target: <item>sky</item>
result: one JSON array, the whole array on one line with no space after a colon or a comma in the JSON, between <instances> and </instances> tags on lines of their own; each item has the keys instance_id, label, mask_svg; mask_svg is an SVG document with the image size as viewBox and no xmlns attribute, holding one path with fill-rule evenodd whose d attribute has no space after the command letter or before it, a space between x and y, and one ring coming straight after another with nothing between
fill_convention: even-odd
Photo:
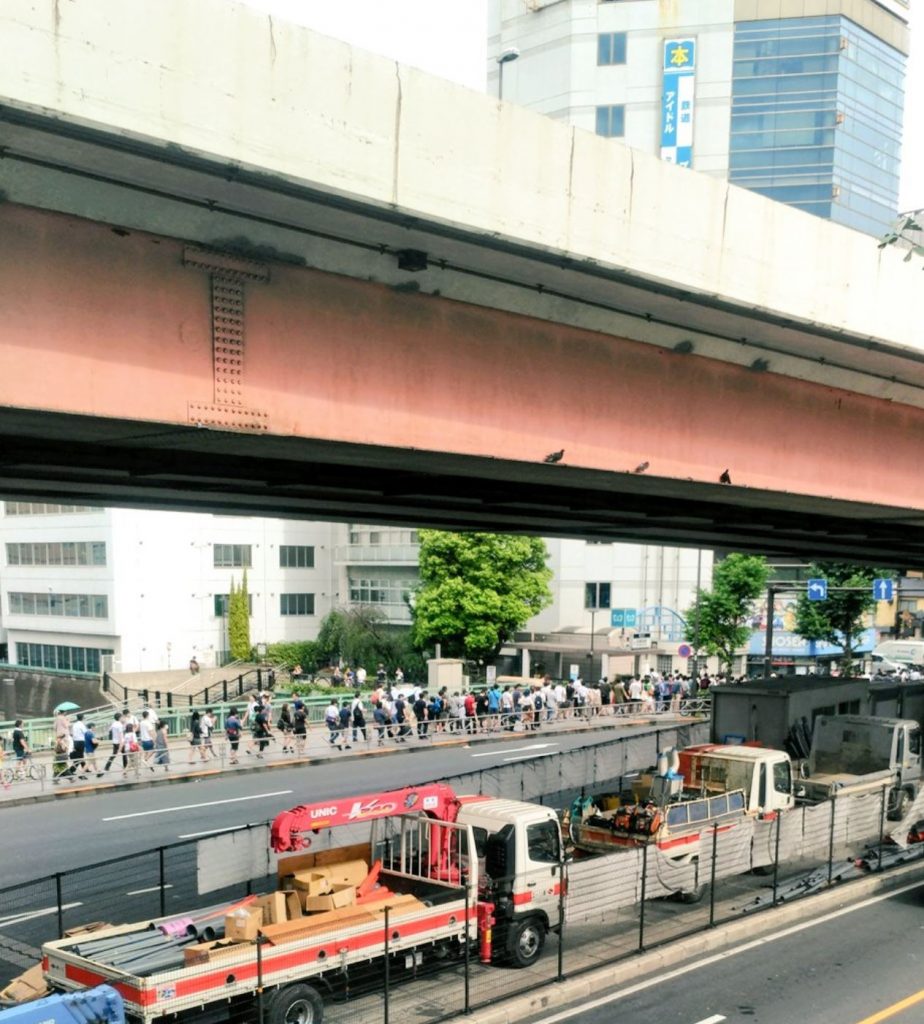
<instances>
[{"instance_id":1,"label":"sky","mask_svg":"<svg viewBox=\"0 0 924 1024\"><path fill-rule=\"evenodd\" d=\"M487 0L242 0L246 5L310 27L318 31L481 91L485 90ZM924 208L924 0L912 0L912 52L907 83L901 194L899 204L902 211Z\"/></svg>"}]
</instances>

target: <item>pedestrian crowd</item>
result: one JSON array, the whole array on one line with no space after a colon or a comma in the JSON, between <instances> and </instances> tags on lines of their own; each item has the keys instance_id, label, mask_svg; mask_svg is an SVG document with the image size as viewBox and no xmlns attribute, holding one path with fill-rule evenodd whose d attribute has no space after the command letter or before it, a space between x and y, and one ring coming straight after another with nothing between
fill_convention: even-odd
<instances>
[{"instance_id":1,"label":"pedestrian crowd","mask_svg":"<svg viewBox=\"0 0 924 1024\"><path fill-rule=\"evenodd\" d=\"M451 692L444 686L434 693L406 681L399 667L390 682L384 666L379 665L371 695L363 692L366 670L335 670L343 684L353 685L353 697L332 696L323 716L329 746L343 751L358 743L382 745L424 741L443 733L473 734L536 729L551 721L589 720L599 716L678 712L691 700L703 696L712 684L726 680L654 672L611 681L605 677L588 686L581 678L553 681L549 675L534 680L493 681L483 687ZM136 714L130 711L114 712L111 722L99 727L79 712L72 720L63 710L55 716L53 778L55 784L121 771L121 777L170 769L171 755L167 725L152 708L147 708ZM215 735L226 740L230 765L239 764L241 756L263 759L271 743L278 743L281 754L306 755L310 711L298 691L274 713L272 693L255 692L243 707L230 707L221 726L213 709L192 712L189 724L189 764L206 763L220 757ZM13 751L20 760L31 754L18 722Z\"/></svg>"}]
</instances>

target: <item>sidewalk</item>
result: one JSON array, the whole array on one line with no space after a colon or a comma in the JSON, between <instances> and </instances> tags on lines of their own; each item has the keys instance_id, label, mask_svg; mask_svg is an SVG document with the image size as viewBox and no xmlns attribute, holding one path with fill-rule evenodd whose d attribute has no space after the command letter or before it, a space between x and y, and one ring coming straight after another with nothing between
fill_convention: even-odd
<instances>
[{"instance_id":1,"label":"sidewalk","mask_svg":"<svg viewBox=\"0 0 924 1024\"><path fill-rule=\"evenodd\" d=\"M375 757L407 754L434 747L457 747L496 743L541 743L551 736L612 729L643 728L705 721L703 717L685 716L666 711L655 714L633 715L599 715L588 720L570 718L545 721L536 729L510 731L499 729L476 732L436 731L432 722L426 739L418 739L415 730L402 741L388 738L379 746L375 727L367 727L367 739L349 740L343 750L331 745L327 728L316 723L309 728L303 755L281 752L282 734L276 731L262 758L252 751L249 733L242 734L237 765L232 765L227 741L223 734L216 737L212 753L208 760L201 759L201 749L192 747L185 737L175 737L169 743L170 761L168 768L139 763L123 777L120 757L114 761L109 772L100 777L90 770L84 780L75 775L58 781L52 781L52 751L36 752L34 760L47 771L44 780L17 780L0 788L0 808L47 801L79 795L185 782L224 773L250 773L295 765L309 765L355 757ZM110 755L111 743L101 744L96 756L97 771L102 771ZM2 766L15 767L17 762L8 752Z\"/></svg>"}]
</instances>

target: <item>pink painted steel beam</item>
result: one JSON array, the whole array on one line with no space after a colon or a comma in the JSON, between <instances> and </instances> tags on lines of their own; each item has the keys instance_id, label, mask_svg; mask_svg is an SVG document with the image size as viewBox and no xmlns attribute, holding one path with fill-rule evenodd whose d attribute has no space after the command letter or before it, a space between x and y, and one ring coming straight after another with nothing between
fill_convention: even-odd
<instances>
[{"instance_id":1,"label":"pink painted steel beam","mask_svg":"<svg viewBox=\"0 0 924 1024\"><path fill-rule=\"evenodd\" d=\"M287 265L257 265L191 251L180 242L6 204L0 208L0 406L176 425L197 424L267 434L532 463L563 447L565 465L622 474L648 462L647 475L713 484L727 467L735 485L855 502L924 509L917 465L924 442L924 411L632 341Z\"/></svg>"}]
</instances>

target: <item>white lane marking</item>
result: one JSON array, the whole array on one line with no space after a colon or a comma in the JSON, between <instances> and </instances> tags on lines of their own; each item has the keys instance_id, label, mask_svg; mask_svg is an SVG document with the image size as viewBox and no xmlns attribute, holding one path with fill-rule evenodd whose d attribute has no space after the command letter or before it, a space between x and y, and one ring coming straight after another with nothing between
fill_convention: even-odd
<instances>
[{"instance_id":1,"label":"white lane marking","mask_svg":"<svg viewBox=\"0 0 924 1024\"><path fill-rule=\"evenodd\" d=\"M116 821L183 810L217 806L225 804L247 801L264 799L275 796L291 794L292 790L288 789L281 791L277 791L249 796L208 801L199 803L131 813L122 815L107 817L100 819L104 822Z\"/></svg>"},{"instance_id":2,"label":"white lane marking","mask_svg":"<svg viewBox=\"0 0 924 1024\"><path fill-rule=\"evenodd\" d=\"M0 928L25 922L34 918L52 915L58 912L57 906L1 919L0 920ZM73 902L71 903L63 904L61 908L62 911L77 907L82 906L83 902Z\"/></svg>"},{"instance_id":3,"label":"white lane marking","mask_svg":"<svg viewBox=\"0 0 924 1024\"><path fill-rule=\"evenodd\" d=\"M580 1005L539 1020L534 1024L555 1024L591 1010L606 1005L647 989L721 961L726 958L737 955L828 922L902 894L921 888L922 883L918 881L840 909L736 946L702 959L694 961L669 971L659 973L652 977L595 1000L585 1002Z\"/></svg>"},{"instance_id":4,"label":"white lane marking","mask_svg":"<svg viewBox=\"0 0 924 1024\"><path fill-rule=\"evenodd\" d=\"M504 762L512 762L527 759L535 759L536 755L527 754L514 757L509 757L503 758ZM547 755L540 755L543 756L549 756Z\"/></svg>"},{"instance_id":5,"label":"white lane marking","mask_svg":"<svg viewBox=\"0 0 924 1024\"><path fill-rule=\"evenodd\" d=\"M218 834L234 831L246 827L245 824L213 829L186 834L178 835L178 839L186 839Z\"/></svg>"},{"instance_id":6,"label":"white lane marking","mask_svg":"<svg viewBox=\"0 0 924 1024\"><path fill-rule=\"evenodd\" d=\"M128 891L125 895L130 896L145 894L160 891L161 887L159 886L155 886L151 887L136 890ZM173 884L167 884L163 886L164 890L173 888Z\"/></svg>"},{"instance_id":7,"label":"white lane marking","mask_svg":"<svg viewBox=\"0 0 924 1024\"><path fill-rule=\"evenodd\" d=\"M695 1023L698 1024L720 1024L727 1019L724 1015L716 1014Z\"/></svg>"},{"instance_id":8,"label":"white lane marking","mask_svg":"<svg viewBox=\"0 0 924 1024\"><path fill-rule=\"evenodd\" d=\"M500 754L517 753L524 750L544 749L545 748L559 745L556 743L538 743L525 746L520 746L513 748L498 750L493 750L485 752L472 754L471 757L474 758L490 756L494 756Z\"/></svg>"}]
</instances>

